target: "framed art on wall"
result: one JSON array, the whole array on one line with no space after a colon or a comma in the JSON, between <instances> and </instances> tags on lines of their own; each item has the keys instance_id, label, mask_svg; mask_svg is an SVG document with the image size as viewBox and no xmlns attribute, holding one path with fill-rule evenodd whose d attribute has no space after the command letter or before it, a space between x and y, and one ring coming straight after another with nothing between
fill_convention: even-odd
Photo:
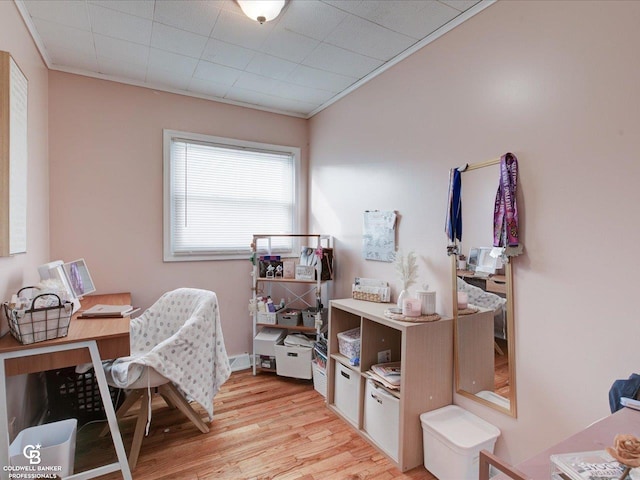
<instances>
[{"instance_id":1,"label":"framed art on wall","mask_svg":"<svg viewBox=\"0 0 640 480\"><path fill-rule=\"evenodd\" d=\"M27 112L28 88L27 79L9 53L0 51L0 214L0 256L7 256L26 252L27 222Z\"/></svg>"}]
</instances>

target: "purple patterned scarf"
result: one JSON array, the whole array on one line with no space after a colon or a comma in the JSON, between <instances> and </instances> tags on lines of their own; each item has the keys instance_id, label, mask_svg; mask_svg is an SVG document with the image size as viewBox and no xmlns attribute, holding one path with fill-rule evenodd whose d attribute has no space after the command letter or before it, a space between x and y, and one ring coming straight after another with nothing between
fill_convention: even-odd
<instances>
[{"instance_id":1,"label":"purple patterned scarf","mask_svg":"<svg viewBox=\"0 0 640 480\"><path fill-rule=\"evenodd\" d=\"M495 200L494 219L494 241L493 245L496 247L517 247L519 244L518 231L518 214L516 200L516 193L518 164L516 156L511 153L507 153L501 157L500 164L500 181Z\"/></svg>"}]
</instances>

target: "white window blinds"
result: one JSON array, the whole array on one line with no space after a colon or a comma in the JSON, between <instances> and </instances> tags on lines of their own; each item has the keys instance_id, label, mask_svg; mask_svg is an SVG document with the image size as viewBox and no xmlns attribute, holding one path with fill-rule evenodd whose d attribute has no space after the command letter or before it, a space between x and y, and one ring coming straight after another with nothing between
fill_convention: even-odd
<instances>
[{"instance_id":1,"label":"white window blinds","mask_svg":"<svg viewBox=\"0 0 640 480\"><path fill-rule=\"evenodd\" d=\"M169 173L168 203L165 197L165 207L169 209L169 237L165 234L165 260L168 252L171 260L185 260L202 259L249 253L253 233L293 233L296 229L296 210L295 153L291 151L276 151L231 144L232 140L216 138L217 142L203 141L201 135L197 140L173 135L169 139ZM276 250L291 249L284 239L282 245L271 245ZM228 140L224 144L218 140ZM167 148L165 137L165 156Z\"/></svg>"}]
</instances>

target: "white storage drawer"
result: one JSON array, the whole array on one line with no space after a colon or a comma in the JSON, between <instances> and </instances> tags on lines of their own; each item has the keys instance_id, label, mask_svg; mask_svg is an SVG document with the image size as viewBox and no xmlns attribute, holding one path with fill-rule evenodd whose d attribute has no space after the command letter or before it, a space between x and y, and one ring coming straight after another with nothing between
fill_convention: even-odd
<instances>
[{"instance_id":1,"label":"white storage drawer","mask_svg":"<svg viewBox=\"0 0 640 480\"><path fill-rule=\"evenodd\" d=\"M369 379L366 383L364 407L364 413L363 428L377 445L386 453L398 462L399 440L399 399L389 393L382 388L377 386Z\"/></svg>"},{"instance_id":2,"label":"white storage drawer","mask_svg":"<svg viewBox=\"0 0 640 480\"><path fill-rule=\"evenodd\" d=\"M334 402L335 406L345 418L358 427L359 417L360 393L361 385L360 374L352 370L338 362L335 362L334 381Z\"/></svg>"},{"instance_id":3,"label":"white storage drawer","mask_svg":"<svg viewBox=\"0 0 640 480\"><path fill-rule=\"evenodd\" d=\"M312 369L311 362L312 348L306 347L287 346L280 343L275 345L276 367L277 374L283 376L304 379L312 379Z\"/></svg>"}]
</instances>

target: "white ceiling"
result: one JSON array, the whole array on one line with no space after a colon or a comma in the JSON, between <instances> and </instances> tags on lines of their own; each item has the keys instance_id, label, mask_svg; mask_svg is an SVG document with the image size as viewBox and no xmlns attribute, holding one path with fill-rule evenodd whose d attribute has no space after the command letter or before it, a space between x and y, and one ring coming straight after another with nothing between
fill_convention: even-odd
<instances>
[{"instance_id":1,"label":"white ceiling","mask_svg":"<svg viewBox=\"0 0 640 480\"><path fill-rule=\"evenodd\" d=\"M279 18L261 25L247 18L233 0L16 0L15 1L48 67L52 69L231 103L308 118L378 74L491 4L493 0L289 0Z\"/></svg>"}]
</instances>

